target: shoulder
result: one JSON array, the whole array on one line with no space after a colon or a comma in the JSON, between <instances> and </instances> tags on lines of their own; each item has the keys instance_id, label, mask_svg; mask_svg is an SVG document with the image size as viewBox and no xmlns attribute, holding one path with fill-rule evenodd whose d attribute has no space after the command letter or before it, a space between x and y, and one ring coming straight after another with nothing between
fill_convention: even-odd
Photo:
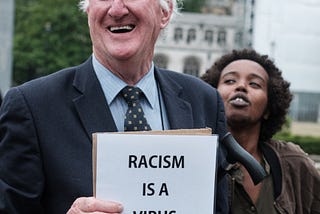
<instances>
[{"instance_id":1,"label":"shoulder","mask_svg":"<svg viewBox=\"0 0 320 214\"><path fill-rule=\"evenodd\" d=\"M66 68L58 71L54 73L44 76L31 80L17 87L20 89L24 91L33 90L38 90L42 88L48 88L54 87L58 85L60 85L65 82L70 82L70 80L72 84L72 79L77 68L78 67L69 67L71 68Z\"/></svg>"},{"instance_id":2,"label":"shoulder","mask_svg":"<svg viewBox=\"0 0 320 214\"><path fill-rule=\"evenodd\" d=\"M72 67L65 68L51 74L34 79L14 88L24 95L28 97L32 97L37 96L39 98L52 95L56 95L60 93L68 93L68 89L72 88L73 83L75 79L77 73L89 73L88 68L91 64L91 60L87 60L87 61L80 65Z\"/></svg>"},{"instance_id":3,"label":"shoulder","mask_svg":"<svg viewBox=\"0 0 320 214\"><path fill-rule=\"evenodd\" d=\"M279 140L272 139L266 144L268 145L275 150L275 151L279 157L279 158L284 159L293 159L298 158L305 159L309 159L308 154L305 152L303 150L300 146L291 142L287 142Z\"/></svg>"},{"instance_id":4,"label":"shoulder","mask_svg":"<svg viewBox=\"0 0 320 214\"><path fill-rule=\"evenodd\" d=\"M217 94L217 90L204 81L197 77L187 74L181 73L174 71L158 68L156 68L156 75L161 79L168 83L169 82L171 82L177 84L189 93L198 93L199 96L204 95L210 94L212 97L212 94Z\"/></svg>"},{"instance_id":5,"label":"shoulder","mask_svg":"<svg viewBox=\"0 0 320 214\"><path fill-rule=\"evenodd\" d=\"M273 139L268 142L267 143L267 144L275 149L280 155L281 156L307 156L307 153L304 152L300 146L291 142L287 142L285 141Z\"/></svg>"},{"instance_id":6,"label":"shoulder","mask_svg":"<svg viewBox=\"0 0 320 214\"><path fill-rule=\"evenodd\" d=\"M182 73L170 70L158 68L156 68L158 71L160 75L164 75L175 80L183 83L187 81L187 82L191 81L192 83L199 84L199 83L203 84L204 82L199 78L192 75Z\"/></svg>"},{"instance_id":7,"label":"shoulder","mask_svg":"<svg viewBox=\"0 0 320 214\"><path fill-rule=\"evenodd\" d=\"M71 67L56 72L27 82L21 85L11 88L7 93L5 99L8 104L12 107L20 108L22 106L37 109L41 106L47 106L52 105L55 103L61 103L61 99L64 99L64 97L70 97L74 90L71 89L73 88L72 84L75 74L77 67Z\"/></svg>"},{"instance_id":8,"label":"shoulder","mask_svg":"<svg viewBox=\"0 0 320 214\"><path fill-rule=\"evenodd\" d=\"M304 150L298 145L291 142L288 142L277 140L272 139L267 143L277 154L281 162L287 166L290 166L297 169L298 167L302 167L315 169L315 164L314 162Z\"/></svg>"}]
</instances>

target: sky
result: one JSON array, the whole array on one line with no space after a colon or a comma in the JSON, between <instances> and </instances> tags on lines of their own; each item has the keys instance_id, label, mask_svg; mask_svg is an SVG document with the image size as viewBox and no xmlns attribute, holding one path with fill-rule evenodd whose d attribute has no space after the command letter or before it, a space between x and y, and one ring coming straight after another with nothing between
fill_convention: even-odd
<instances>
[{"instance_id":1,"label":"sky","mask_svg":"<svg viewBox=\"0 0 320 214\"><path fill-rule=\"evenodd\" d=\"M278 67L283 71L283 75L287 80L291 82L291 88L293 91L306 92L311 92L320 93L320 17L320 0L256 0L256 7L254 29L253 47L258 51L269 55L273 57Z\"/></svg>"}]
</instances>

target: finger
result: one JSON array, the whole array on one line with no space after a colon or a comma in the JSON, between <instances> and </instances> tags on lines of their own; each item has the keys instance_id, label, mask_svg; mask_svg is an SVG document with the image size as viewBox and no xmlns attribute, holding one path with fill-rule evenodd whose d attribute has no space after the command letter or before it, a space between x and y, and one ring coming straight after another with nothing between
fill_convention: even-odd
<instances>
[{"instance_id":1,"label":"finger","mask_svg":"<svg viewBox=\"0 0 320 214\"><path fill-rule=\"evenodd\" d=\"M123 209L122 205L119 203L111 201L105 201L97 199L93 197L82 197L77 199L76 199L67 214L81 213L85 212L95 212L114 213L121 213Z\"/></svg>"}]
</instances>

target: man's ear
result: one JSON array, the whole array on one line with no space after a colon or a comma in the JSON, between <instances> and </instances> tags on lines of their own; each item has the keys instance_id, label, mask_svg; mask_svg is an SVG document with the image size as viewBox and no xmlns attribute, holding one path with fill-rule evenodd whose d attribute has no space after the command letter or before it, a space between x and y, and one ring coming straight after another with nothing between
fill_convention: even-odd
<instances>
[{"instance_id":1,"label":"man's ear","mask_svg":"<svg viewBox=\"0 0 320 214\"><path fill-rule=\"evenodd\" d=\"M169 8L168 6L168 11L162 8L161 9L161 16L162 14L161 21L161 29L165 28L168 24L170 20L171 16L173 12L173 5L172 0L167 0L168 4Z\"/></svg>"},{"instance_id":2,"label":"man's ear","mask_svg":"<svg viewBox=\"0 0 320 214\"><path fill-rule=\"evenodd\" d=\"M86 9L87 20L89 28L90 27L89 16L89 10L90 10L88 6Z\"/></svg>"}]
</instances>

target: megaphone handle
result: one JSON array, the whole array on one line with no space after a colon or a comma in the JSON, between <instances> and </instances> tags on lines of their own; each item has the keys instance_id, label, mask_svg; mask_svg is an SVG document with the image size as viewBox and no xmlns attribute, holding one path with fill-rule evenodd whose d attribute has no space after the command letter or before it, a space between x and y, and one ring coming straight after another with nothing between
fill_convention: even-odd
<instances>
[{"instance_id":1,"label":"megaphone handle","mask_svg":"<svg viewBox=\"0 0 320 214\"><path fill-rule=\"evenodd\" d=\"M227 151L227 160L231 163L239 162L246 168L252 179L255 185L261 182L266 176L266 172L256 159L252 156L244 149L238 144L232 135L228 132L225 136L223 136L221 140L222 144L226 147Z\"/></svg>"}]
</instances>

